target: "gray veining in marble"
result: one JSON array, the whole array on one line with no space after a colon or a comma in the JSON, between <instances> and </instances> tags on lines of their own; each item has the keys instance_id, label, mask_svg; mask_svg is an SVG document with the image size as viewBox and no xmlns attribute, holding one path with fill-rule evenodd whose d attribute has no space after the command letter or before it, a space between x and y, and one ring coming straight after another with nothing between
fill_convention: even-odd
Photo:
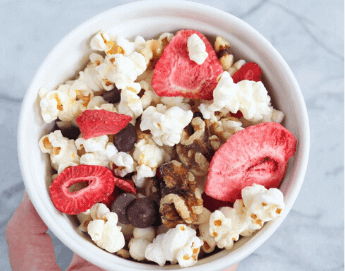
<instances>
[{"instance_id":1,"label":"gray veining in marble","mask_svg":"<svg viewBox=\"0 0 345 271\"><path fill-rule=\"evenodd\" d=\"M290 66L300 85L308 109L311 131L311 142L310 159L305 181L299 196L289 215L272 237L258 250L240 263L239 271L259 270L330 271L344 270L344 195L344 12L344 3L340 0L325 1L301 0L211 1L202 0L198 2L213 6L237 16L251 25L267 38L280 53ZM8 221L19 204L24 190L17 158L16 137L19 112L23 96L40 64L54 45L70 31L84 21L95 15L112 7L128 2L119 0L49 1L0 0L0 148L1 152L0 161L0 270L10 270L4 233ZM65 270L71 259L72 252L53 236L53 240L58 264Z\"/></svg>"}]
</instances>

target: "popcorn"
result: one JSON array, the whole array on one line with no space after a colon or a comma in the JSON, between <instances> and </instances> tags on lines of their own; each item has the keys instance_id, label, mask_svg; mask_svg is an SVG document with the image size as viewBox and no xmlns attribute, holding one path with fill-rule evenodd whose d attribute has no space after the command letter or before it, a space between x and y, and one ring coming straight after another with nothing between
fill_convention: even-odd
<instances>
[{"instance_id":1,"label":"popcorn","mask_svg":"<svg viewBox=\"0 0 345 271\"><path fill-rule=\"evenodd\" d=\"M123 54L108 55L105 57L105 61L97 67L97 71L98 71L102 80L115 84L118 89L124 89L136 80L137 76L144 72L146 68L146 64L145 59L140 53L135 52L129 56L121 55Z\"/></svg>"},{"instance_id":2,"label":"popcorn","mask_svg":"<svg viewBox=\"0 0 345 271\"><path fill-rule=\"evenodd\" d=\"M212 213L209 222L209 233L216 243L219 248L232 249L234 242L238 240L240 235L245 236L250 236L254 232L262 227L265 222L275 219L281 215L284 208L283 195L279 189L273 188L267 189L261 185L253 184L242 189L242 196L243 200L236 200L233 208L229 207L223 207ZM203 232L206 242L212 243L209 236ZM204 224L201 228L205 231L208 227ZM208 250L206 247L205 252Z\"/></svg>"},{"instance_id":3,"label":"popcorn","mask_svg":"<svg viewBox=\"0 0 345 271\"><path fill-rule=\"evenodd\" d=\"M270 114L273 109L270 105L270 98L268 95L267 91L262 82L258 82L245 80L241 81L235 84L227 71L220 75L220 79L213 93L214 99L213 103L209 104L204 103L199 106L199 108L205 119L217 120L214 114L214 112L226 109L235 114L239 109L245 118L251 121L258 121L262 119L264 115Z\"/></svg>"},{"instance_id":4,"label":"popcorn","mask_svg":"<svg viewBox=\"0 0 345 271\"><path fill-rule=\"evenodd\" d=\"M151 177L155 176L157 168L166 161L170 160L170 156L166 153L162 147L157 146L149 135L142 135L143 139L139 139L138 143L135 144L135 148L133 154L133 159L137 162L138 166L136 168L137 174L132 178L135 183L139 188L143 187L144 183L146 177Z\"/></svg>"},{"instance_id":5,"label":"popcorn","mask_svg":"<svg viewBox=\"0 0 345 271\"><path fill-rule=\"evenodd\" d=\"M88 223L87 230L93 241L100 247L112 253L117 252L125 246L125 241L124 236L121 231L121 227L117 226L118 218L116 213L110 212L108 208L103 204L96 204L90 209L90 213L93 220Z\"/></svg>"},{"instance_id":6,"label":"popcorn","mask_svg":"<svg viewBox=\"0 0 345 271\"><path fill-rule=\"evenodd\" d=\"M114 37L103 31L100 31L93 37L90 43L90 46L92 50L95 50L107 52L114 46L114 42L112 41L114 38Z\"/></svg>"},{"instance_id":7,"label":"popcorn","mask_svg":"<svg viewBox=\"0 0 345 271\"><path fill-rule=\"evenodd\" d=\"M80 163L88 165L97 165L108 166L109 162L112 161L112 157L118 153L118 151L112 142L108 142L109 140L108 135L104 135L98 137L90 138L86 140L82 138L78 138L75 143L78 150L84 148L87 153L83 154L80 158Z\"/></svg>"},{"instance_id":8,"label":"popcorn","mask_svg":"<svg viewBox=\"0 0 345 271\"><path fill-rule=\"evenodd\" d=\"M189 267L195 265L198 259L198 255L200 251L200 247L203 245L203 241L197 237L193 237L189 238L187 243L183 248L179 250L176 257L179 264L181 268Z\"/></svg>"},{"instance_id":9,"label":"popcorn","mask_svg":"<svg viewBox=\"0 0 345 271\"><path fill-rule=\"evenodd\" d=\"M144 110L151 105L154 106L161 102L161 97L156 94L151 85L151 84L146 81L142 80L138 82L140 83L141 88L145 90L144 95L140 98L142 103L143 110ZM151 82L151 79L150 80Z\"/></svg>"},{"instance_id":10,"label":"popcorn","mask_svg":"<svg viewBox=\"0 0 345 271\"><path fill-rule=\"evenodd\" d=\"M84 147L85 151L88 152L104 151L109 140L107 135L104 135L102 136L90 138L86 140L85 139L81 137L77 139L76 139L75 143L78 150L81 150L82 147Z\"/></svg>"},{"instance_id":11,"label":"popcorn","mask_svg":"<svg viewBox=\"0 0 345 271\"><path fill-rule=\"evenodd\" d=\"M205 253L209 253L213 252L216 246L216 242L214 237L210 235L210 225L208 220L207 222L200 225L199 228L200 235L199 239L203 241L203 246L202 244L201 248Z\"/></svg>"},{"instance_id":12,"label":"popcorn","mask_svg":"<svg viewBox=\"0 0 345 271\"><path fill-rule=\"evenodd\" d=\"M155 237L155 231L153 227L151 226L152 227L144 228L134 228L133 234L134 238L131 239L128 246L129 246L129 252L131 256L135 259L139 261L141 261L145 259L145 251L148 245L152 242Z\"/></svg>"},{"instance_id":13,"label":"popcorn","mask_svg":"<svg viewBox=\"0 0 345 271\"><path fill-rule=\"evenodd\" d=\"M242 194L244 205L246 206L247 210L246 218L250 231L254 231L262 228L263 224L268 221L272 220L282 215L282 212L285 206L282 192L278 189L274 188L267 189L260 185L254 184L251 186L247 187L242 190Z\"/></svg>"},{"instance_id":14,"label":"popcorn","mask_svg":"<svg viewBox=\"0 0 345 271\"><path fill-rule=\"evenodd\" d=\"M163 241L165 236L164 232L163 234L156 235L158 236L152 241L154 242L150 244L146 247L145 252L145 258L151 261L155 262L161 266L164 266L166 262L166 260L163 248Z\"/></svg>"},{"instance_id":15,"label":"popcorn","mask_svg":"<svg viewBox=\"0 0 345 271\"><path fill-rule=\"evenodd\" d=\"M133 259L138 260L136 261L141 261L145 259L145 252L147 247L150 243L148 240L144 239L140 239L132 238L129 243L128 245L129 249L129 252Z\"/></svg>"},{"instance_id":16,"label":"popcorn","mask_svg":"<svg viewBox=\"0 0 345 271\"><path fill-rule=\"evenodd\" d=\"M100 55L95 53L91 53L89 57L90 61L87 65L84 71L79 72L79 78L76 80L86 83L89 89L91 89L94 93L98 93L102 91L103 89L102 80L98 72L97 73L97 68L100 64L104 62L104 58Z\"/></svg>"},{"instance_id":17,"label":"popcorn","mask_svg":"<svg viewBox=\"0 0 345 271\"><path fill-rule=\"evenodd\" d=\"M196 34L192 34L188 39L187 44L189 54L189 58L193 61L197 63L199 65L203 64L207 57L208 57L208 53L206 51L206 46L205 44L200 37Z\"/></svg>"},{"instance_id":18,"label":"popcorn","mask_svg":"<svg viewBox=\"0 0 345 271\"><path fill-rule=\"evenodd\" d=\"M140 97L134 92L128 89L123 89L121 92L121 100L117 108L118 112L119 113L128 115L132 117L132 119L131 123L135 126L135 121L137 117L138 117L142 114L143 110L142 103Z\"/></svg>"},{"instance_id":19,"label":"popcorn","mask_svg":"<svg viewBox=\"0 0 345 271\"><path fill-rule=\"evenodd\" d=\"M101 107L102 105L107 103L103 98L102 96L96 96L92 98L88 104L87 109L89 110L93 110Z\"/></svg>"},{"instance_id":20,"label":"popcorn","mask_svg":"<svg viewBox=\"0 0 345 271\"><path fill-rule=\"evenodd\" d=\"M45 88L41 88L39 92L40 100L41 113L43 120L47 123L49 123L56 119L57 119L59 113L62 109L61 99L62 99L61 95L62 95L60 92L56 91L49 91Z\"/></svg>"},{"instance_id":21,"label":"popcorn","mask_svg":"<svg viewBox=\"0 0 345 271\"><path fill-rule=\"evenodd\" d=\"M167 107L159 103L156 108L152 106L148 107L143 113L140 128L142 131L149 130L153 136L154 141L160 146L164 144L169 146L173 146L178 143L179 143L184 126L185 127L189 124L193 117L193 112L190 110L186 111L176 106L167 109Z\"/></svg>"},{"instance_id":22,"label":"popcorn","mask_svg":"<svg viewBox=\"0 0 345 271\"><path fill-rule=\"evenodd\" d=\"M86 232L87 232L87 227L90 221L94 220L93 219L91 215L90 209L86 211L81 213L77 214L77 217L80 223L79 227L78 227L81 231Z\"/></svg>"},{"instance_id":23,"label":"popcorn","mask_svg":"<svg viewBox=\"0 0 345 271\"><path fill-rule=\"evenodd\" d=\"M74 140L71 140L62 136L61 130L57 130L47 135L44 136L40 139L39 144L40 150L44 153L50 153L51 164L54 169L58 171L60 164L70 164L72 163L79 164L80 160L79 155L78 157L76 146L75 148Z\"/></svg>"},{"instance_id":24,"label":"popcorn","mask_svg":"<svg viewBox=\"0 0 345 271\"><path fill-rule=\"evenodd\" d=\"M115 172L118 176L123 177L127 175L128 173L132 173L134 170L135 164L133 159L132 156L127 153L123 152L119 152L111 158L111 159L117 167L115 170Z\"/></svg>"},{"instance_id":25,"label":"popcorn","mask_svg":"<svg viewBox=\"0 0 345 271\"><path fill-rule=\"evenodd\" d=\"M197 261L197 257L199 253L202 242L196 235L196 231L189 227L183 224L179 224L174 228L163 234L158 235L154 240L153 243L148 245L145 252L145 257L149 260L156 262L162 267L166 261L170 261L172 264L179 263L181 267L187 267L195 265Z\"/></svg>"}]
</instances>

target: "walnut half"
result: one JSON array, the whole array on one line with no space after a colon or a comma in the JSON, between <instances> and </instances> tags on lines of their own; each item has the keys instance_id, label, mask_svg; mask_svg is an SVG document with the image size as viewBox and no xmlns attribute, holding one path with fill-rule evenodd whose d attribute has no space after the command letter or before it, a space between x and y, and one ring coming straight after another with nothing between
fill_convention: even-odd
<instances>
[{"instance_id":1,"label":"walnut half","mask_svg":"<svg viewBox=\"0 0 345 271\"><path fill-rule=\"evenodd\" d=\"M169 228L175 227L179 223L194 224L198 219L198 215L203 212L203 201L201 197L201 191L197 188L194 175L188 171L188 168L176 160L173 160L162 165L159 170L163 180L161 184L161 190L160 213L161 214L163 223Z\"/></svg>"},{"instance_id":2,"label":"walnut half","mask_svg":"<svg viewBox=\"0 0 345 271\"><path fill-rule=\"evenodd\" d=\"M197 117L192 120L191 124L184 129L181 135L180 143L176 146L176 150L181 162L190 169L195 176L205 176L208 172L210 162L216 150L218 150L227 140L231 136L223 130L221 123L208 120L203 120L199 117Z\"/></svg>"}]
</instances>

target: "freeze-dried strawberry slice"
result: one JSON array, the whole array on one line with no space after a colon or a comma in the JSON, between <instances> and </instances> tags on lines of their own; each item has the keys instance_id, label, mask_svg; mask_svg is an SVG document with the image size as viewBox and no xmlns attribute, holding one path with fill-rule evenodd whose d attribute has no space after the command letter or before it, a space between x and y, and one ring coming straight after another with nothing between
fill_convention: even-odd
<instances>
[{"instance_id":1,"label":"freeze-dried strawberry slice","mask_svg":"<svg viewBox=\"0 0 345 271\"><path fill-rule=\"evenodd\" d=\"M261 69L258 64L257 64L253 62L251 62L244 64L232 77L232 78L235 84L236 83L243 80L260 81L261 81L261 77L262 73Z\"/></svg>"},{"instance_id":2,"label":"freeze-dried strawberry slice","mask_svg":"<svg viewBox=\"0 0 345 271\"><path fill-rule=\"evenodd\" d=\"M180 96L188 98L194 98L210 100L213 99L213 91L217 84L217 77L224 71L211 44L204 35L197 31L191 30L181 30L174 36L164 50L162 55L155 66L152 82L152 87L159 96ZM187 45L188 38L193 34L197 34L202 40L205 43L208 56L204 62L200 65L191 60L190 61Z\"/></svg>"},{"instance_id":3,"label":"freeze-dried strawberry slice","mask_svg":"<svg viewBox=\"0 0 345 271\"><path fill-rule=\"evenodd\" d=\"M102 203L106 205L108 205L106 206L110 209L112 204L115 200L117 197L119 193L119 191L115 188L113 192L107 197L103 200L98 203Z\"/></svg>"},{"instance_id":4,"label":"freeze-dried strawberry slice","mask_svg":"<svg viewBox=\"0 0 345 271\"><path fill-rule=\"evenodd\" d=\"M281 181L285 175L288 159L295 155L297 141L292 133L278 123L272 122L266 122L254 126L250 126L241 131L234 134L215 154L211 162L205 188L205 193L211 197L223 201L233 202L237 199L241 199L241 191L244 187L252 185L254 183L263 185L267 188L278 188Z\"/></svg>"},{"instance_id":5,"label":"freeze-dried strawberry slice","mask_svg":"<svg viewBox=\"0 0 345 271\"><path fill-rule=\"evenodd\" d=\"M203 202L203 206L211 212L213 212L218 209L222 207L228 206L229 208L232 204L230 203L225 201L221 201L213 198L209 196L205 193L203 193L202 196Z\"/></svg>"},{"instance_id":6,"label":"freeze-dried strawberry slice","mask_svg":"<svg viewBox=\"0 0 345 271\"><path fill-rule=\"evenodd\" d=\"M230 112L230 115L233 117L235 117L239 119L243 117L243 115L241 111L239 110L235 113Z\"/></svg>"},{"instance_id":7,"label":"freeze-dried strawberry slice","mask_svg":"<svg viewBox=\"0 0 345 271\"><path fill-rule=\"evenodd\" d=\"M115 177L114 176L115 182L115 186L124 191L127 192L135 194L137 193L135 187L134 182L132 180L128 179L122 179Z\"/></svg>"},{"instance_id":8,"label":"freeze-dried strawberry slice","mask_svg":"<svg viewBox=\"0 0 345 271\"><path fill-rule=\"evenodd\" d=\"M129 116L124 114L119 114L115 112L105 111L107 110L86 110L81 113L76 119L77 125L78 123L83 138L88 139L94 137L111 134L115 134L127 126L127 125L133 118Z\"/></svg>"},{"instance_id":9,"label":"freeze-dried strawberry slice","mask_svg":"<svg viewBox=\"0 0 345 271\"><path fill-rule=\"evenodd\" d=\"M90 209L96 202L101 202L113 192L115 185L114 178L111 171L104 166L86 165L79 165L75 166L72 166L66 169L55 179L50 187L50 196L55 208L66 214L75 215ZM87 187L75 192L70 192L68 188L72 185L79 182L88 183Z\"/></svg>"}]
</instances>

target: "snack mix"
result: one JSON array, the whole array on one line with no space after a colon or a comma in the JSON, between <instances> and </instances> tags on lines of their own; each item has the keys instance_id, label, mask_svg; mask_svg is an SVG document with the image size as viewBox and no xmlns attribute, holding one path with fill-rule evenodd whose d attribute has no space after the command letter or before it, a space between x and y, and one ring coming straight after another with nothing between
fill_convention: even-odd
<instances>
[{"instance_id":1,"label":"snack mix","mask_svg":"<svg viewBox=\"0 0 345 271\"><path fill-rule=\"evenodd\" d=\"M235 58L232 52L230 43L218 35L213 46L203 34L194 30L182 30L175 33L163 33L156 39L146 40L139 35L133 41L101 31L92 38L90 45L95 52L89 56L89 63L76 79L65 82L55 90L40 89L39 94L42 119L47 123L55 122L54 130L40 139L39 146L42 152L49 154L53 175L49 191L52 202L59 211L77 217L80 223L79 230L87 234L96 245L109 252L124 258L163 266L168 263L178 264L183 268L195 265L200 258L220 249L230 250L241 236L249 236L263 227L264 223L282 215L284 211L283 194L278 188L285 174L288 161L296 152L296 138L280 124L284 117L284 113L272 107L270 97L261 79L262 73L258 64Z\"/></svg>"}]
</instances>

